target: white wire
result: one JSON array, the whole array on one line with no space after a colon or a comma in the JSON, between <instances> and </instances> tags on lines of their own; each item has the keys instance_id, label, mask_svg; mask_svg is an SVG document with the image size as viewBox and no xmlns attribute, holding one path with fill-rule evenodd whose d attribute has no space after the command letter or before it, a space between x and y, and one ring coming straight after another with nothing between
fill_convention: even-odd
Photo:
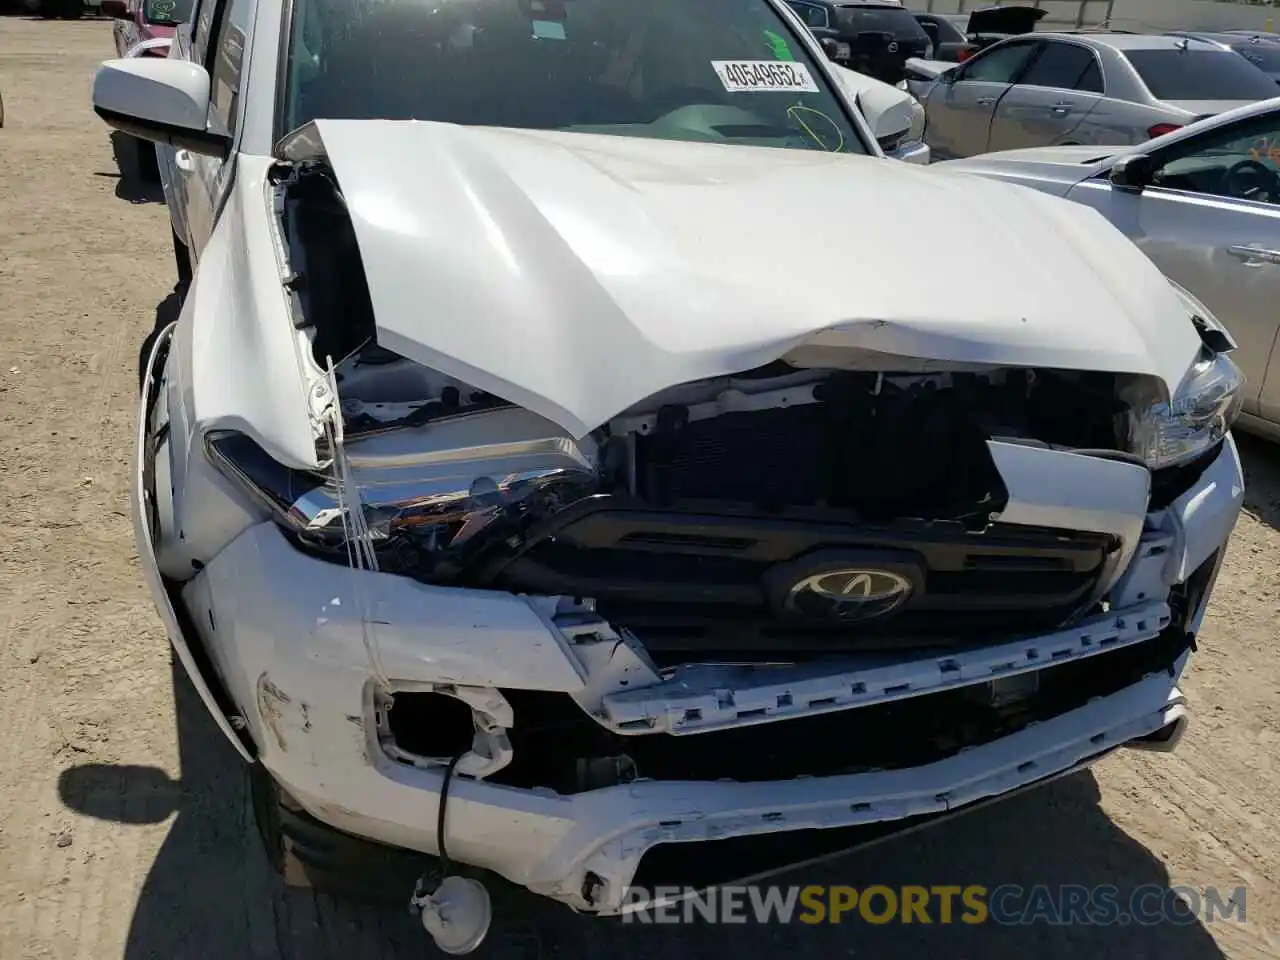
<instances>
[{"instance_id":1,"label":"white wire","mask_svg":"<svg viewBox=\"0 0 1280 960\"><path fill-rule=\"evenodd\" d=\"M352 590L361 626L362 639L374 678L384 692L389 691L390 683L383 667L374 622L364 588L363 572L378 572L378 565L360 491L353 481L346 453L342 415L340 409L326 421L325 428L333 458L333 467L338 507L343 523L349 565L352 571ZM338 405L337 381L332 357L327 357L327 375L333 405Z\"/></svg>"}]
</instances>

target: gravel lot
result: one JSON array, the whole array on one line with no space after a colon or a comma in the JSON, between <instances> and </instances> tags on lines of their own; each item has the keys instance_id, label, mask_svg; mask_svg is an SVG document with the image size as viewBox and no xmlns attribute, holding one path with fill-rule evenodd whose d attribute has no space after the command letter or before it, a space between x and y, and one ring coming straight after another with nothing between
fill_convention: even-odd
<instances>
[{"instance_id":1,"label":"gravel lot","mask_svg":"<svg viewBox=\"0 0 1280 960\"><path fill-rule=\"evenodd\" d=\"M108 132L89 109L91 71L111 50L108 22L49 22L0 17L0 85L8 113L0 141L0 526L13 534L0 540L0 958L358 958L429 956L430 948L402 910L356 907L282 889L269 874L253 837L242 769L175 666L137 569L127 503L138 347L158 318L172 314L172 263L163 204L120 170ZM743 950L761 957L914 956L1188 958L1280 956L1280 725L1274 619L1280 599L1280 449L1242 439L1250 486L1247 511L1238 528L1186 686L1196 722L1174 756L1116 754L1095 768L1000 805L792 876L795 883L1115 884L1125 891L1144 884L1247 887L1247 922L1111 928L867 926L811 928L641 928L587 921L529 898L503 899L487 955L504 958L615 956L618 960L712 958Z\"/></svg>"}]
</instances>

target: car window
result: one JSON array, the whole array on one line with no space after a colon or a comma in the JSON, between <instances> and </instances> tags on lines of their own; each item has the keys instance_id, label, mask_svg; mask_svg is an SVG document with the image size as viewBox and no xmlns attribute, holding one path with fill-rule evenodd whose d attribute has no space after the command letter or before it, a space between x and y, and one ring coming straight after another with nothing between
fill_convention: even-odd
<instances>
[{"instance_id":1,"label":"car window","mask_svg":"<svg viewBox=\"0 0 1280 960\"><path fill-rule=\"evenodd\" d=\"M193 0L145 0L143 7L143 18L148 24L173 25L188 22L192 14Z\"/></svg>"},{"instance_id":2,"label":"car window","mask_svg":"<svg viewBox=\"0 0 1280 960\"><path fill-rule=\"evenodd\" d=\"M219 7L224 5L225 0L201 0L195 13L194 29L192 39L192 44L194 59L198 62L205 63L205 57L214 20Z\"/></svg>"},{"instance_id":3,"label":"car window","mask_svg":"<svg viewBox=\"0 0 1280 960\"><path fill-rule=\"evenodd\" d=\"M217 46L210 75L210 110L208 122L211 131L231 136L235 135L238 97L241 84L242 66L249 13L252 0L228 0L223 6L222 17L213 41Z\"/></svg>"},{"instance_id":4,"label":"car window","mask_svg":"<svg viewBox=\"0 0 1280 960\"><path fill-rule=\"evenodd\" d=\"M1223 129L1210 131L1167 148L1158 158L1159 164L1151 180L1156 185L1212 195L1280 204L1280 115L1272 114L1235 123Z\"/></svg>"},{"instance_id":5,"label":"car window","mask_svg":"<svg viewBox=\"0 0 1280 960\"><path fill-rule=\"evenodd\" d=\"M982 54L969 61L960 69L958 80L984 82L1011 83L1014 77L1018 75L1035 46L1035 42L1027 41L1006 44L990 48Z\"/></svg>"},{"instance_id":6,"label":"car window","mask_svg":"<svg viewBox=\"0 0 1280 960\"><path fill-rule=\"evenodd\" d=\"M1086 92L1103 93L1104 89L1102 73L1098 62L1095 56L1077 83L1075 89Z\"/></svg>"},{"instance_id":7,"label":"car window","mask_svg":"<svg viewBox=\"0 0 1280 960\"><path fill-rule=\"evenodd\" d=\"M1256 67L1268 74L1280 74L1280 44L1274 44L1263 41L1258 43L1246 42L1233 45L1235 51Z\"/></svg>"},{"instance_id":8,"label":"car window","mask_svg":"<svg viewBox=\"0 0 1280 960\"><path fill-rule=\"evenodd\" d=\"M533 0L505 3L480 0L423 3L418 0L294 0L282 118L284 134L315 118L411 119L473 125L556 130L861 153L868 151L824 72L792 27L766 0Z\"/></svg>"},{"instance_id":9,"label":"car window","mask_svg":"<svg viewBox=\"0 0 1280 960\"><path fill-rule=\"evenodd\" d=\"M793 2L789 4L800 16L808 26L816 28L827 28L829 23L828 13L825 8L811 4Z\"/></svg>"},{"instance_id":10,"label":"car window","mask_svg":"<svg viewBox=\"0 0 1280 960\"><path fill-rule=\"evenodd\" d=\"M1088 69L1095 64L1095 58L1090 50L1080 45L1060 42L1043 42L1038 54L1018 81L1019 85L1066 89L1075 89Z\"/></svg>"},{"instance_id":11,"label":"car window","mask_svg":"<svg viewBox=\"0 0 1280 960\"><path fill-rule=\"evenodd\" d=\"M1152 94L1161 100L1253 100L1270 98L1276 94L1276 84L1241 56L1231 50L1215 49L1127 50L1125 55Z\"/></svg>"},{"instance_id":12,"label":"car window","mask_svg":"<svg viewBox=\"0 0 1280 960\"><path fill-rule=\"evenodd\" d=\"M855 34L865 32L889 33L901 40L917 39L926 42L928 37L911 12L900 6L881 6L857 4L837 6L837 21L844 31Z\"/></svg>"},{"instance_id":13,"label":"car window","mask_svg":"<svg viewBox=\"0 0 1280 960\"><path fill-rule=\"evenodd\" d=\"M963 31L950 21L943 17L928 17L927 21L923 17L921 22L927 22L935 26L940 41L946 43L964 43L967 39Z\"/></svg>"}]
</instances>

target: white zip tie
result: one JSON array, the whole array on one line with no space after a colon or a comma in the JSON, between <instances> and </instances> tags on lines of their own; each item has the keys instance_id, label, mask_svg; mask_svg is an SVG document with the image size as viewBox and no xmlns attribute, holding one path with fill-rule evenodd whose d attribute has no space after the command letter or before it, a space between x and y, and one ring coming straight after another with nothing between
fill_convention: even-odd
<instances>
[{"instance_id":1,"label":"white zip tie","mask_svg":"<svg viewBox=\"0 0 1280 960\"><path fill-rule=\"evenodd\" d=\"M352 573L353 593L360 619L362 639L374 677L384 693L390 691L390 683L382 664L375 628L361 574L365 572L378 572L379 566L364 511L361 493L352 480L349 462L346 455L343 420L338 401L337 381L332 357L326 357L328 383L336 415L326 418L325 429L333 456L333 467L337 486L336 497L342 519L349 563Z\"/></svg>"}]
</instances>

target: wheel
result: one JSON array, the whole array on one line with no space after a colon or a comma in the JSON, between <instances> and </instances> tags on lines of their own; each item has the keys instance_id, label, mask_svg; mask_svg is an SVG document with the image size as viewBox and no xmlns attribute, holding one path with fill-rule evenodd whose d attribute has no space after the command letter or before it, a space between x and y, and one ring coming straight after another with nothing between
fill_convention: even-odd
<instances>
[{"instance_id":1,"label":"wheel","mask_svg":"<svg viewBox=\"0 0 1280 960\"><path fill-rule=\"evenodd\" d=\"M155 145L151 141L135 138L134 145L136 170L141 181L148 184L155 184L160 182L160 174Z\"/></svg>"},{"instance_id":2,"label":"wheel","mask_svg":"<svg viewBox=\"0 0 1280 960\"><path fill-rule=\"evenodd\" d=\"M376 902L407 901L415 880L437 862L436 858L388 847L339 832L310 816L274 779L259 761L248 768L249 788L257 831L269 864L287 886L311 889L343 898Z\"/></svg>"},{"instance_id":3,"label":"wheel","mask_svg":"<svg viewBox=\"0 0 1280 960\"><path fill-rule=\"evenodd\" d=\"M192 278L192 268L189 251L186 245L171 226L172 239L178 280L176 289L180 296L184 297L190 285Z\"/></svg>"},{"instance_id":4,"label":"wheel","mask_svg":"<svg viewBox=\"0 0 1280 960\"><path fill-rule=\"evenodd\" d=\"M55 19L59 16L63 4L63 0L39 0L38 5L38 13L41 18L48 19Z\"/></svg>"},{"instance_id":5,"label":"wheel","mask_svg":"<svg viewBox=\"0 0 1280 960\"><path fill-rule=\"evenodd\" d=\"M83 0L63 0L61 14L64 19L74 20L79 19L83 16L84 10Z\"/></svg>"}]
</instances>

